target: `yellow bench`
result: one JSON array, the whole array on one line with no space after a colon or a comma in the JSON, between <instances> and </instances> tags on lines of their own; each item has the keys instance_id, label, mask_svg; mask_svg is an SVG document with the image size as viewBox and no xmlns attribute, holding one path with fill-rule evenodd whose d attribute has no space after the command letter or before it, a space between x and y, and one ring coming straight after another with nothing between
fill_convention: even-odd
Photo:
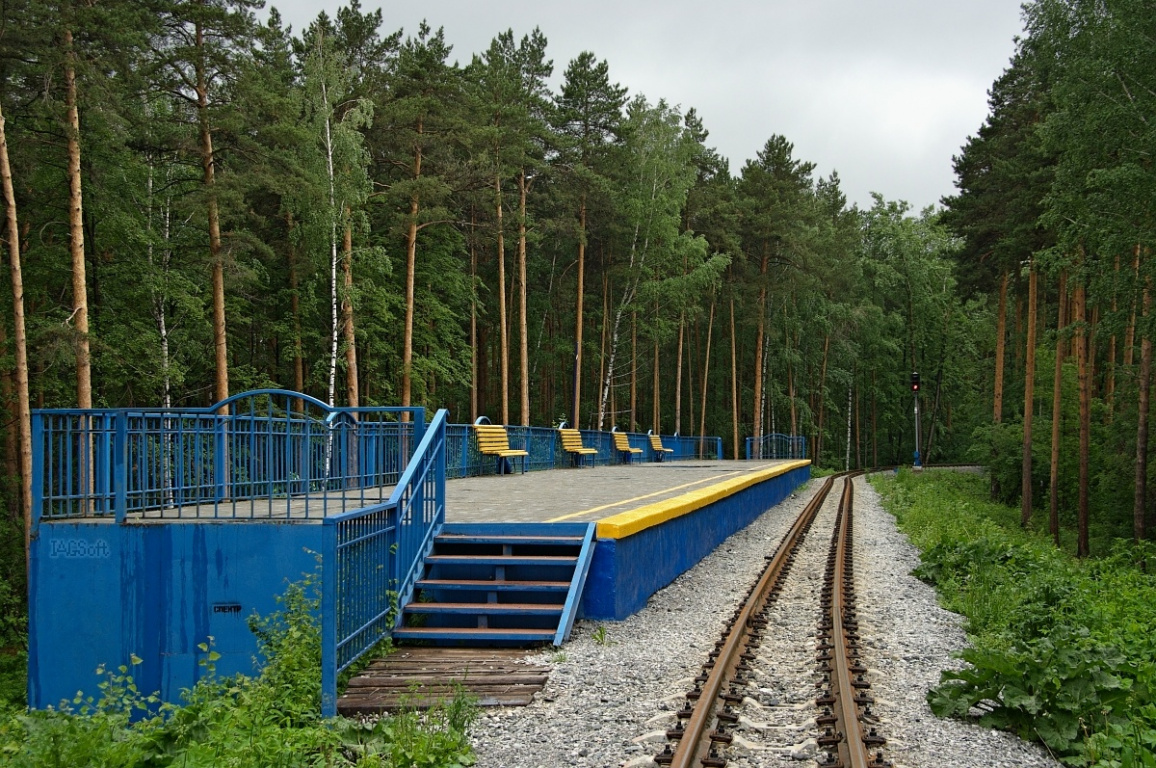
<instances>
[{"instance_id":1,"label":"yellow bench","mask_svg":"<svg viewBox=\"0 0 1156 768\"><path fill-rule=\"evenodd\" d=\"M674 449L664 447L662 443L659 435L652 434L648 434L649 441L655 461L662 461L667 453L672 454Z\"/></svg>"},{"instance_id":2,"label":"yellow bench","mask_svg":"<svg viewBox=\"0 0 1156 768\"><path fill-rule=\"evenodd\" d=\"M507 430L503 426L490 424L474 424L476 434L478 449L481 454L495 456L497 461L498 474L503 474L503 465L505 460L513 458L522 458L522 472L525 473L526 467L526 458L529 454L526 450L510 449Z\"/></svg>"},{"instance_id":3,"label":"yellow bench","mask_svg":"<svg viewBox=\"0 0 1156 768\"><path fill-rule=\"evenodd\" d=\"M560 428L559 431L563 449L570 454L573 462L579 465L585 461L585 457L589 455L591 467L594 463L594 456L598 453L597 449L587 447L583 445L581 435L578 429L566 428Z\"/></svg>"},{"instance_id":4,"label":"yellow bench","mask_svg":"<svg viewBox=\"0 0 1156 768\"><path fill-rule=\"evenodd\" d=\"M620 453L624 463L632 463L634 454L643 454L643 449L630 446L628 437L626 433L618 432L612 432L613 439L615 450Z\"/></svg>"}]
</instances>

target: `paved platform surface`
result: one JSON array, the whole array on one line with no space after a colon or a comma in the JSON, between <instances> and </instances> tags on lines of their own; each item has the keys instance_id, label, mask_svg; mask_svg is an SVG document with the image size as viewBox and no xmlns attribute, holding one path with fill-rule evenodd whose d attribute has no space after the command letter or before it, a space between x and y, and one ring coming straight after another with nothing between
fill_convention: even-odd
<instances>
[{"instance_id":1,"label":"paved platform surface","mask_svg":"<svg viewBox=\"0 0 1156 768\"><path fill-rule=\"evenodd\" d=\"M708 487L712 484L784 464L790 460L732 461L709 461L692 460L551 470L499 476L474 477L449 480L446 484L446 522L594 522L656 502Z\"/></svg>"}]
</instances>

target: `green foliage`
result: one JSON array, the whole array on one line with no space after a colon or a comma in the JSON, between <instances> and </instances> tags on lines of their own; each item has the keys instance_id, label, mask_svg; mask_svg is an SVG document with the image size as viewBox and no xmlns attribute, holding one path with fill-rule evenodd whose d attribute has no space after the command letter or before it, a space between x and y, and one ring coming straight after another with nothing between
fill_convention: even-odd
<instances>
[{"instance_id":1,"label":"green foliage","mask_svg":"<svg viewBox=\"0 0 1156 768\"><path fill-rule=\"evenodd\" d=\"M1149 629L1156 624L1156 579L1143 567L1153 548L1120 543L1104 558L1082 562L1066 556L1041 537L1018 529L1018 510L987 501L988 480L984 477L939 473L920 476L901 471L895 479L877 482L889 508L923 553L916 575L936 587L945 606L964 615L972 646L960 654L969 667L943 673L941 684L928 695L933 711L942 716L977 717L981 724L1011 730L1025 738L1038 739L1070 765L1149 766L1156 757L1156 644Z\"/></svg>"},{"instance_id":2,"label":"green foliage","mask_svg":"<svg viewBox=\"0 0 1156 768\"><path fill-rule=\"evenodd\" d=\"M16 768L54 768L100 766L131 768L219 768L345 766L381 768L452 767L473 765L468 732L477 714L474 702L461 692L426 713L410 711L366 725L343 720L325 721L320 716L320 637L316 619L318 601L314 577L290 584L280 599L281 609L266 617L253 617L249 624L257 635L263 661L259 676L217 677L213 665L219 657L210 640L200 645L204 675L178 705L160 703L155 695L140 692L130 672L140 661L139 657L111 671L100 667L100 697L78 697L55 710L25 711L10 706L0 717L0 765Z\"/></svg>"},{"instance_id":3,"label":"green foliage","mask_svg":"<svg viewBox=\"0 0 1156 768\"><path fill-rule=\"evenodd\" d=\"M475 764L467 733L477 717L476 701L459 689L449 701L440 701L425 711L406 708L390 717L371 722L342 720L336 729L342 748L360 767L403 768L462 768Z\"/></svg>"}]
</instances>

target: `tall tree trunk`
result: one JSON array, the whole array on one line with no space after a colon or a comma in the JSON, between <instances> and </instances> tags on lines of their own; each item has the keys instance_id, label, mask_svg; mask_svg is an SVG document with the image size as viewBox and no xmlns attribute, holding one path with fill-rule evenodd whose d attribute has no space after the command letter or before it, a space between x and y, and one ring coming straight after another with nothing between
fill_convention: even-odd
<instances>
[{"instance_id":1,"label":"tall tree trunk","mask_svg":"<svg viewBox=\"0 0 1156 768\"><path fill-rule=\"evenodd\" d=\"M470 423L475 423L479 416L478 388L479 384L479 359L477 313L477 259L476 236L476 214L471 210L471 224L469 244L471 285L470 290L470 336L471 358L470 411Z\"/></svg>"},{"instance_id":2,"label":"tall tree trunk","mask_svg":"<svg viewBox=\"0 0 1156 768\"><path fill-rule=\"evenodd\" d=\"M1005 270L1001 279L999 297L997 318L993 407L993 422L997 424L1002 422L1004 375L1006 348L1007 294L1010 277L1009 272Z\"/></svg>"},{"instance_id":3,"label":"tall tree trunk","mask_svg":"<svg viewBox=\"0 0 1156 768\"><path fill-rule=\"evenodd\" d=\"M160 345L163 394L162 405L166 410L172 407L172 381L170 355L170 345L165 294L155 286L150 289L153 318L156 324ZM155 170L153 159L150 154L148 161L146 218L148 239L147 256L150 271L156 269L155 258L154 210L155 200L154 174ZM164 247L161 269L164 274L168 274L171 261L171 217L172 207L171 193L166 193L162 217L162 240ZM170 178L166 172L166 181Z\"/></svg>"},{"instance_id":4,"label":"tall tree trunk","mask_svg":"<svg viewBox=\"0 0 1156 768\"><path fill-rule=\"evenodd\" d=\"M582 194L580 202L579 211L579 239L577 271L577 284L575 338L575 355L573 385L573 398L572 423L575 428L579 427L582 368L583 304L584 294L584 276L586 241L586 195Z\"/></svg>"},{"instance_id":5,"label":"tall tree trunk","mask_svg":"<svg viewBox=\"0 0 1156 768\"><path fill-rule=\"evenodd\" d=\"M1037 271L1033 259L1029 264L1029 289L1027 313L1027 331L1025 365L1025 383L1023 429L1022 472L1021 526L1025 528L1029 526L1032 512L1032 422L1034 410L1034 385L1036 346Z\"/></svg>"},{"instance_id":6,"label":"tall tree trunk","mask_svg":"<svg viewBox=\"0 0 1156 768\"><path fill-rule=\"evenodd\" d=\"M502 424L509 424L509 349L507 311L507 303L504 250L503 211L500 177L496 176L494 184L495 198L496 229L499 296L499 327L501 395L500 411Z\"/></svg>"},{"instance_id":7,"label":"tall tree trunk","mask_svg":"<svg viewBox=\"0 0 1156 768\"><path fill-rule=\"evenodd\" d=\"M845 472L850 471L851 440L852 436L852 407L853 387L849 384L848 388L847 403L846 428Z\"/></svg>"},{"instance_id":8,"label":"tall tree trunk","mask_svg":"<svg viewBox=\"0 0 1156 768\"><path fill-rule=\"evenodd\" d=\"M1110 419L1114 408L1114 400L1117 359L1117 336L1114 330L1110 335L1105 380L1105 399ZM1111 312L1114 317L1118 310L1118 290L1113 287L1111 303ZM1114 264L1114 269L1117 285L1119 282L1119 276L1121 268L1121 260L1117 254Z\"/></svg>"},{"instance_id":9,"label":"tall tree trunk","mask_svg":"<svg viewBox=\"0 0 1156 768\"><path fill-rule=\"evenodd\" d=\"M416 242L419 230L418 219L420 208L420 195L416 191L411 195L410 204L409 219L406 232L406 274L405 297L406 306L403 345L401 402L402 407L411 406L412 400L413 357L413 332L415 305ZM420 145L414 147L414 159L412 169L412 178L416 180L421 178L422 149ZM419 119L416 126L416 131L419 136L423 133L423 121Z\"/></svg>"},{"instance_id":10,"label":"tall tree trunk","mask_svg":"<svg viewBox=\"0 0 1156 768\"><path fill-rule=\"evenodd\" d=\"M706 411L709 375L709 366L711 354L711 346L716 297L712 295L711 306L709 316L705 352L703 356L703 372L701 382L701 399L699 433L700 438L705 437L706 425ZM703 446L700 440L700 456L703 452Z\"/></svg>"},{"instance_id":11,"label":"tall tree trunk","mask_svg":"<svg viewBox=\"0 0 1156 768\"><path fill-rule=\"evenodd\" d=\"M764 242L760 271L760 289L757 307L759 312L755 343L754 389L753 424L753 437L756 446L760 444L760 440L762 433L762 400L763 380L762 371L763 363L766 310L766 278L769 262L768 244Z\"/></svg>"},{"instance_id":12,"label":"tall tree trunk","mask_svg":"<svg viewBox=\"0 0 1156 768\"><path fill-rule=\"evenodd\" d=\"M219 210L215 189L214 153L208 111L208 85L205 67L205 44L203 27L199 21L195 24L197 109L200 132L200 145L208 220L210 258L212 274L212 317L215 358L215 376L214 393L218 403L229 397L228 361L224 282L224 269L221 245ZM227 407L222 409L222 414L227 413Z\"/></svg>"},{"instance_id":13,"label":"tall tree trunk","mask_svg":"<svg viewBox=\"0 0 1156 768\"><path fill-rule=\"evenodd\" d=\"M878 444L878 420L876 390L877 384L877 375L875 371L872 371L871 406L871 428L872 450L872 466L879 467Z\"/></svg>"},{"instance_id":14,"label":"tall tree trunk","mask_svg":"<svg viewBox=\"0 0 1156 768\"><path fill-rule=\"evenodd\" d=\"M344 291L341 304L346 366L347 403L349 407L356 408L360 406L358 365L352 297L353 287L352 264L352 237L351 212L348 205L345 210L345 218L342 267Z\"/></svg>"},{"instance_id":15,"label":"tall tree trunk","mask_svg":"<svg viewBox=\"0 0 1156 768\"><path fill-rule=\"evenodd\" d=\"M1090 554L1088 532L1089 500L1090 409L1091 395L1090 368L1088 357L1088 330L1086 326L1086 290L1081 281L1076 287L1074 300L1075 308L1077 366L1079 385L1079 461L1077 531L1077 556L1083 558Z\"/></svg>"},{"instance_id":16,"label":"tall tree trunk","mask_svg":"<svg viewBox=\"0 0 1156 768\"><path fill-rule=\"evenodd\" d=\"M632 310L631 317L631 338L632 342L631 353L630 396L630 417L628 431L636 431L637 419L637 379L638 367L637 344L637 313Z\"/></svg>"},{"instance_id":17,"label":"tall tree trunk","mask_svg":"<svg viewBox=\"0 0 1156 768\"><path fill-rule=\"evenodd\" d=\"M1137 305L1134 292L1130 292L1131 297L1129 319L1125 333L1123 356L1123 364L1125 368L1129 368L1133 365L1137 309ZM1132 277L1135 284L1139 282L1140 243L1134 246L1132 267L1133 273Z\"/></svg>"},{"instance_id":18,"label":"tall tree trunk","mask_svg":"<svg viewBox=\"0 0 1156 768\"><path fill-rule=\"evenodd\" d=\"M599 374L598 381L607 381L608 390L612 395L614 390L609 379L606 379L606 368L608 361L608 352L607 348L610 329L609 319L610 315L610 303L609 272L603 272L602 279L602 320L600 336L599 361ZM612 403L608 408L612 425L617 422Z\"/></svg>"},{"instance_id":19,"label":"tall tree trunk","mask_svg":"<svg viewBox=\"0 0 1156 768\"><path fill-rule=\"evenodd\" d=\"M1068 305L1067 294L1067 273L1065 269L1060 275L1058 292L1059 296L1057 312L1058 316L1054 372L1050 467L1049 474L1049 528L1056 546L1060 544L1058 505L1059 467L1061 428L1062 417L1064 344L1062 338L1062 333L1067 323L1066 310Z\"/></svg>"},{"instance_id":20,"label":"tall tree trunk","mask_svg":"<svg viewBox=\"0 0 1156 768\"><path fill-rule=\"evenodd\" d=\"M1138 388L1138 413L1135 470L1133 524L1134 541L1138 543L1145 538L1145 513L1147 493L1146 488L1149 437L1150 395L1153 344L1150 337L1146 333L1141 340L1141 355ZM1144 319L1149 315L1151 307L1151 289L1150 280L1146 279L1142 295L1142 312Z\"/></svg>"},{"instance_id":21,"label":"tall tree trunk","mask_svg":"<svg viewBox=\"0 0 1156 768\"><path fill-rule=\"evenodd\" d=\"M817 399L818 428L813 461L817 464L821 459L823 432L825 417L825 382L829 355L830 333L826 333L824 337L823 354L820 377L816 395Z\"/></svg>"},{"instance_id":22,"label":"tall tree trunk","mask_svg":"<svg viewBox=\"0 0 1156 768\"><path fill-rule=\"evenodd\" d=\"M32 519L32 449L29 380L26 331L19 231L13 181L9 159L4 116L0 110L0 179L6 204L6 215L12 291L14 328L17 420L19 432L21 483L21 505L24 523L24 551L26 564L30 563L29 555Z\"/></svg>"},{"instance_id":23,"label":"tall tree trunk","mask_svg":"<svg viewBox=\"0 0 1156 768\"><path fill-rule=\"evenodd\" d=\"M732 371L731 375L732 423L733 430L732 437L732 455L733 459L739 459L741 455L739 451L739 420L740 416L738 394L738 370L734 300L732 295L730 302L730 320Z\"/></svg>"},{"instance_id":24,"label":"tall tree trunk","mask_svg":"<svg viewBox=\"0 0 1156 768\"><path fill-rule=\"evenodd\" d=\"M798 436L798 430L797 405L795 399L795 390L793 368L790 362L790 354L786 356L787 362L786 369L790 415L791 427L791 436ZM784 337L788 354L791 349L797 348L797 344L793 347L789 328L785 323L784 330ZM787 318L788 307L784 301L784 317Z\"/></svg>"},{"instance_id":25,"label":"tall tree trunk","mask_svg":"<svg viewBox=\"0 0 1156 768\"><path fill-rule=\"evenodd\" d=\"M660 362L659 349L659 344L656 337L653 344L653 368L652 372L653 388L652 417L652 429L655 434L660 433L660 385L659 366ZM655 309L657 316L658 308L656 305Z\"/></svg>"},{"instance_id":26,"label":"tall tree trunk","mask_svg":"<svg viewBox=\"0 0 1156 768\"><path fill-rule=\"evenodd\" d=\"M531 422L530 405L530 381L529 372L530 366L528 348L527 289L527 187L524 168L519 175L519 229L518 252L519 287L520 356L521 360L520 368L521 420L522 426L529 426Z\"/></svg>"},{"instance_id":27,"label":"tall tree trunk","mask_svg":"<svg viewBox=\"0 0 1156 768\"><path fill-rule=\"evenodd\" d=\"M5 443L4 470L8 478L20 478L19 453L19 405L14 396L14 378L12 370L6 367L0 370L0 393L9 417L4 431ZM8 513L13 522L22 521L20 506L20 491L16 488L6 499ZM9 341L6 321L0 320L0 352L6 356L9 352Z\"/></svg>"},{"instance_id":28,"label":"tall tree trunk","mask_svg":"<svg viewBox=\"0 0 1156 768\"><path fill-rule=\"evenodd\" d=\"M67 29L63 32L66 60L65 71L67 124L67 145L69 188L69 220L73 302L72 318L76 334L75 366L78 408L92 409L91 367L84 238L81 172L80 131L78 114L75 69L76 59L71 31Z\"/></svg>"},{"instance_id":29,"label":"tall tree trunk","mask_svg":"<svg viewBox=\"0 0 1156 768\"><path fill-rule=\"evenodd\" d=\"M682 394L683 350L685 331L685 313L680 313L679 327L678 332L678 349L676 357L676 369L675 392L674 401L675 405L674 414L674 434L681 434Z\"/></svg>"},{"instance_id":30,"label":"tall tree trunk","mask_svg":"<svg viewBox=\"0 0 1156 768\"><path fill-rule=\"evenodd\" d=\"M339 207L336 197L333 142L331 128L331 109L328 101L326 85L322 77L321 88L325 118L324 142L326 154L329 202L330 248L330 348L327 399L328 404L331 408L337 403L335 395L339 329L339 305L337 272L339 259L338 254L337 231L339 212L344 206Z\"/></svg>"},{"instance_id":31,"label":"tall tree trunk","mask_svg":"<svg viewBox=\"0 0 1156 768\"><path fill-rule=\"evenodd\" d=\"M305 389L303 340L300 308L299 283L297 268L297 255L295 246L290 244L288 256L289 262L290 307L293 320L294 338L294 383L295 391L304 393ZM298 407L303 410L304 402L299 402Z\"/></svg>"}]
</instances>

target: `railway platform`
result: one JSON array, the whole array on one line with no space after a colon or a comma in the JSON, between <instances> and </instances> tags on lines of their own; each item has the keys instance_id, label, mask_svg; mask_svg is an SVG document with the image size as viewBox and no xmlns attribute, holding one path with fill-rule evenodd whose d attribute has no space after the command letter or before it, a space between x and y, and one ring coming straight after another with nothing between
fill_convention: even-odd
<instances>
[{"instance_id":1,"label":"railway platform","mask_svg":"<svg viewBox=\"0 0 1156 768\"><path fill-rule=\"evenodd\" d=\"M256 648L248 620L277 611L286 583L303 581L317 591L322 651L323 711L333 713L338 676L390 634L457 644L476 641L562 643L577 616L619 620L642 608L649 597L809 478L808 460L719 461L721 438L662 438L673 450L660 458L644 433L624 436L642 460L620 465L614 432L582 431L581 440L596 451L583 467L572 466L556 427L507 427L511 444L528 455L525 474L501 474L477 444L474 426L450 424L448 412L411 407L338 408L287 390L254 390L204 408L43 410L33 413L33 524L30 559L29 698L32 707L49 707L99 684L92 670L140 659L133 672L139 686L171 702L200 679L210 654L220 675L252 671ZM83 653L72 640L84 635Z\"/></svg>"}]
</instances>

